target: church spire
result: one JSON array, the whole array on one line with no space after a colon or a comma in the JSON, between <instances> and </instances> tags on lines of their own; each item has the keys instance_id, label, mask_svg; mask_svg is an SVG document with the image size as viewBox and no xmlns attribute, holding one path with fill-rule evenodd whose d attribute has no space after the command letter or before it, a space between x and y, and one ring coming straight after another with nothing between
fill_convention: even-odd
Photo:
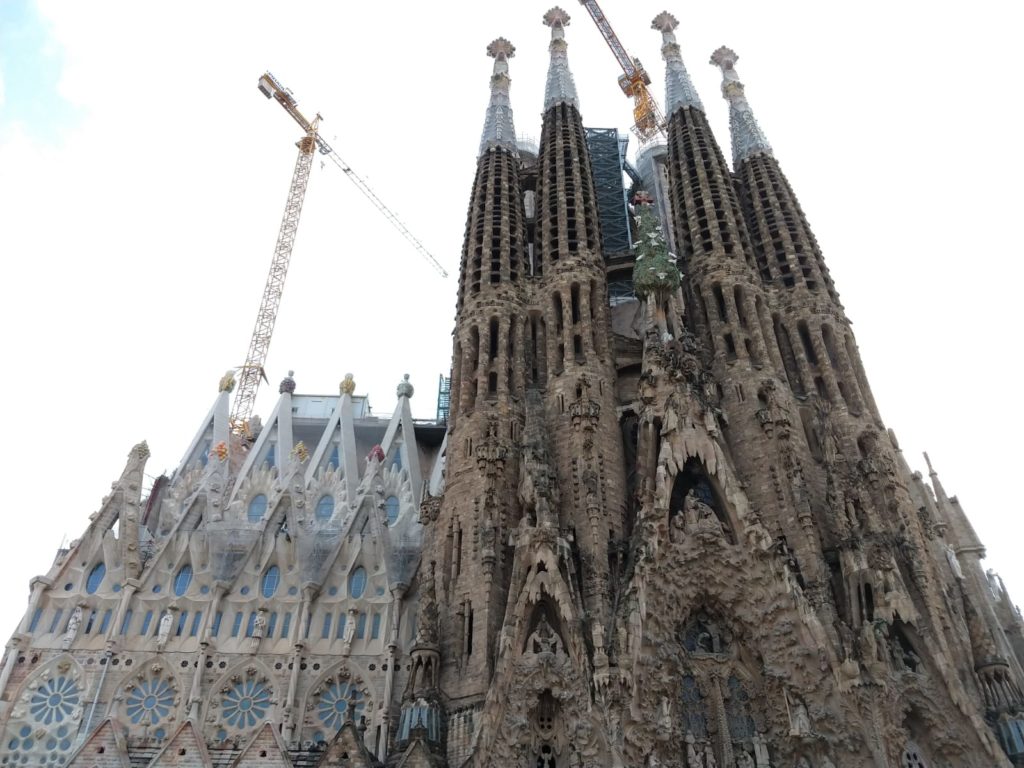
<instances>
[{"instance_id":1,"label":"church spire","mask_svg":"<svg viewBox=\"0 0 1024 768\"><path fill-rule=\"evenodd\" d=\"M564 27L569 25L570 17L568 13L556 5L543 16L544 24L551 28L551 41L549 46L550 62L547 76L544 107L545 111L560 103L565 103L579 110L579 104L574 80L568 64L567 51L567 44L564 38Z\"/></svg>"},{"instance_id":2,"label":"church spire","mask_svg":"<svg viewBox=\"0 0 1024 768\"><path fill-rule=\"evenodd\" d=\"M662 33L663 41L662 53L666 63L666 116L670 117L678 109L692 107L704 113L704 108L681 57L680 49L675 37L674 32L679 23L677 19L666 11L658 15L652 22L652 28Z\"/></svg>"},{"instance_id":3,"label":"church spire","mask_svg":"<svg viewBox=\"0 0 1024 768\"><path fill-rule=\"evenodd\" d=\"M511 80L508 74L508 59L514 56L515 48L506 38L496 38L487 48L488 55L495 59L490 85L491 94L480 144L479 154L483 155L490 147L500 147L516 153L516 142L512 111L509 94Z\"/></svg>"},{"instance_id":4,"label":"church spire","mask_svg":"<svg viewBox=\"0 0 1024 768\"><path fill-rule=\"evenodd\" d=\"M772 156L772 149L764 133L756 121L751 107L745 96L744 87L735 69L735 63L738 59L738 55L728 47L722 46L711 55L710 63L720 68L723 76L722 89L723 97L730 103L730 128L732 143L734 166L738 166L740 162L756 154Z\"/></svg>"}]
</instances>

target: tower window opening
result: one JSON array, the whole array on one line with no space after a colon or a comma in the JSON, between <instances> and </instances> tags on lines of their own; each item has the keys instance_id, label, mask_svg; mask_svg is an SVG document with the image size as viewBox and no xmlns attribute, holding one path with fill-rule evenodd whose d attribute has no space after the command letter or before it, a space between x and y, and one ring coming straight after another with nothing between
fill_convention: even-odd
<instances>
[{"instance_id":1,"label":"tower window opening","mask_svg":"<svg viewBox=\"0 0 1024 768\"><path fill-rule=\"evenodd\" d=\"M470 366L472 371L477 372L479 365L479 331L476 326L472 326L470 330Z\"/></svg>"},{"instance_id":2,"label":"tower window opening","mask_svg":"<svg viewBox=\"0 0 1024 768\"><path fill-rule=\"evenodd\" d=\"M735 343L731 333L727 333L722 337L726 346L727 358L729 361L733 361L737 359L737 353Z\"/></svg>"},{"instance_id":3,"label":"tower window opening","mask_svg":"<svg viewBox=\"0 0 1024 768\"><path fill-rule=\"evenodd\" d=\"M556 332L560 334L562 333L564 326L563 305L560 293L554 293L552 298Z\"/></svg>"},{"instance_id":4,"label":"tower window opening","mask_svg":"<svg viewBox=\"0 0 1024 768\"><path fill-rule=\"evenodd\" d=\"M819 362L817 355L814 349L808 326L806 321L799 321L797 328L798 332L804 351L809 362L813 365L817 366Z\"/></svg>"},{"instance_id":5,"label":"tower window opening","mask_svg":"<svg viewBox=\"0 0 1024 768\"><path fill-rule=\"evenodd\" d=\"M575 334L573 338L574 357L577 363L585 362L584 351L583 353L582 336L579 334Z\"/></svg>"},{"instance_id":6,"label":"tower window opening","mask_svg":"<svg viewBox=\"0 0 1024 768\"><path fill-rule=\"evenodd\" d=\"M456 532L455 559L455 574L456 576L460 575L461 570L463 535L461 527L459 527Z\"/></svg>"},{"instance_id":7,"label":"tower window opening","mask_svg":"<svg viewBox=\"0 0 1024 768\"><path fill-rule=\"evenodd\" d=\"M498 376L497 372L490 372L488 375L488 395L497 395Z\"/></svg>"},{"instance_id":8,"label":"tower window opening","mask_svg":"<svg viewBox=\"0 0 1024 768\"><path fill-rule=\"evenodd\" d=\"M489 325L489 360L494 361L498 355L498 321L496 317L491 317Z\"/></svg>"},{"instance_id":9,"label":"tower window opening","mask_svg":"<svg viewBox=\"0 0 1024 768\"><path fill-rule=\"evenodd\" d=\"M734 302L738 319L741 327L748 328L748 320L746 312L744 292L742 286L736 285L733 290L734 297Z\"/></svg>"},{"instance_id":10,"label":"tower window opening","mask_svg":"<svg viewBox=\"0 0 1024 768\"><path fill-rule=\"evenodd\" d=\"M555 375L562 373L563 369L565 354L565 344L560 342L557 347L556 364Z\"/></svg>"},{"instance_id":11,"label":"tower window opening","mask_svg":"<svg viewBox=\"0 0 1024 768\"><path fill-rule=\"evenodd\" d=\"M719 318L723 322L727 320L727 313L724 295L721 287L718 283L713 286L713 293Z\"/></svg>"},{"instance_id":12,"label":"tower window opening","mask_svg":"<svg viewBox=\"0 0 1024 768\"><path fill-rule=\"evenodd\" d=\"M826 401L830 401L824 379L820 376L816 376L814 379L815 388L819 397Z\"/></svg>"},{"instance_id":13,"label":"tower window opening","mask_svg":"<svg viewBox=\"0 0 1024 768\"><path fill-rule=\"evenodd\" d=\"M578 284L574 283L571 287L571 320L574 325L580 323L580 288Z\"/></svg>"},{"instance_id":14,"label":"tower window opening","mask_svg":"<svg viewBox=\"0 0 1024 768\"><path fill-rule=\"evenodd\" d=\"M473 651L473 635L474 613L471 604L468 608L466 625L466 656L468 657L472 655Z\"/></svg>"}]
</instances>

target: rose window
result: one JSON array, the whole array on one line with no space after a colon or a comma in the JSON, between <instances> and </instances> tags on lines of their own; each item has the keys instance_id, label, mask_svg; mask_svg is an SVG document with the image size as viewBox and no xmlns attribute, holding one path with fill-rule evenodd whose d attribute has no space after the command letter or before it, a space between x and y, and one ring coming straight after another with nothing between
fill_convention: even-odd
<instances>
[{"instance_id":1,"label":"rose window","mask_svg":"<svg viewBox=\"0 0 1024 768\"><path fill-rule=\"evenodd\" d=\"M138 725L154 725L167 717L174 705L175 692L168 681L160 679L149 679L138 684L128 695L126 705L126 712L132 723Z\"/></svg>"},{"instance_id":2,"label":"rose window","mask_svg":"<svg viewBox=\"0 0 1024 768\"><path fill-rule=\"evenodd\" d=\"M336 731L340 729L348 717L348 706L354 707L353 720L357 720L361 715L365 706L363 693L347 682L339 681L331 684L321 696L317 706L317 716L324 725Z\"/></svg>"},{"instance_id":3,"label":"rose window","mask_svg":"<svg viewBox=\"0 0 1024 768\"><path fill-rule=\"evenodd\" d=\"M264 720L271 703L272 692L263 681L252 679L247 679L237 683L224 694L221 704L224 721L231 727L239 729L251 728Z\"/></svg>"},{"instance_id":4,"label":"rose window","mask_svg":"<svg viewBox=\"0 0 1024 768\"><path fill-rule=\"evenodd\" d=\"M8 731L9 735L0 765L60 766L65 764L68 754L71 750L73 736L71 728L67 725L62 725L38 738L37 729L27 724L23 724L15 730Z\"/></svg>"},{"instance_id":5,"label":"rose window","mask_svg":"<svg viewBox=\"0 0 1024 768\"><path fill-rule=\"evenodd\" d=\"M81 696L78 686L72 679L61 676L44 682L32 696L29 705L30 712L36 721L45 725L62 722L71 719L72 713L80 706Z\"/></svg>"}]
</instances>

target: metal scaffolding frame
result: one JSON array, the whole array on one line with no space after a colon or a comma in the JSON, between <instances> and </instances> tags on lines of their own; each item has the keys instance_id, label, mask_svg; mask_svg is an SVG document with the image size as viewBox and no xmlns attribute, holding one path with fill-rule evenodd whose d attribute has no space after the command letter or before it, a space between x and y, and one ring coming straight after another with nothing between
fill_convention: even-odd
<instances>
[{"instance_id":1,"label":"metal scaffolding frame","mask_svg":"<svg viewBox=\"0 0 1024 768\"><path fill-rule=\"evenodd\" d=\"M626 147L629 135L620 135L617 129L585 128L586 141L589 151L596 190L598 211L602 237L602 248L606 259L612 254L628 251L632 244L627 203L627 191L623 183L623 173Z\"/></svg>"}]
</instances>

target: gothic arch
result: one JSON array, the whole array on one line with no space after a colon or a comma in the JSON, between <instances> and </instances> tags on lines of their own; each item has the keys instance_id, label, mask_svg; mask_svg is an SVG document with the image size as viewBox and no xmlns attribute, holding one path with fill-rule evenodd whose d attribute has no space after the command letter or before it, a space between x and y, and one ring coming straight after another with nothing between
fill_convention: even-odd
<instances>
[{"instance_id":1,"label":"gothic arch","mask_svg":"<svg viewBox=\"0 0 1024 768\"><path fill-rule=\"evenodd\" d=\"M71 755L89 696L81 666L67 654L62 654L37 670L27 679L12 702L12 707L0 748L0 766L28 766L44 768L64 765Z\"/></svg>"},{"instance_id":2,"label":"gothic arch","mask_svg":"<svg viewBox=\"0 0 1024 768\"><path fill-rule=\"evenodd\" d=\"M350 708L354 705L355 715L353 719L358 724L361 717L365 717L369 726L375 711L372 689L365 682L365 671L351 659L335 665L322 672L308 688L303 698L300 711L302 715L301 725L302 741L331 741L351 715Z\"/></svg>"},{"instance_id":3,"label":"gothic arch","mask_svg":"<svg viewBox=\"0 0 1024 768\"><path fill-rule=\"evenodd\" d=\"M725 498L718 482L699 459L691 455L673 478L669 504L670 518L670 527L678 528L680 523L675 517L682 515L682 525L688 534L700 531L724 534L731 545L737 543L738 520Z\"/></svg>"},{"instance_id":4,"label":"gothic arch","mask_svg":"<svg viewBox=\"0 0 1024 768\"><path fill-rule=\"evenodd\" d=\"M211 688L207 698L205 710L206 736L209 741L217 742L247 737L266 721L278 721L278 681L268 667L255 657L241 661L223 674Z\"/></svg>"}]
</instances>

